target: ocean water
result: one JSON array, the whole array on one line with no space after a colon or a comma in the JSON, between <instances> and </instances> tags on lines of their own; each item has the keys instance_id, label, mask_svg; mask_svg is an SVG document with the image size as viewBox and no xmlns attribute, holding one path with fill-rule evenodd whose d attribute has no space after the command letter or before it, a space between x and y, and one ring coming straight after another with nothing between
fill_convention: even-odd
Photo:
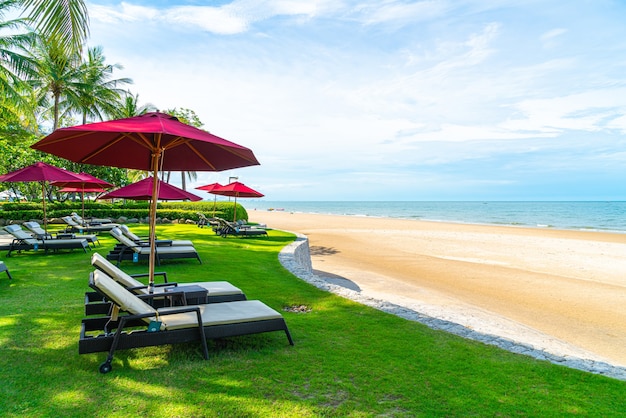
<instances>
[{"instance_id":1,"label":"ocean water","mask_svg":"<svg viewBox=\"0 0 626 418\"><path fill-rule=\"evenodd\" d=\"M452 202L392 201L386 202L372 201L268 201L261 199L247 200L241 199L240 202L249 212L255 210L282 210L290 212L397 218L435 221L545 228L615 232L626 233L626 201L600 201L596 202L586 201L569 202L539 201L533 202L501 201L468 201Z\"/></svg>"}]
</instances>

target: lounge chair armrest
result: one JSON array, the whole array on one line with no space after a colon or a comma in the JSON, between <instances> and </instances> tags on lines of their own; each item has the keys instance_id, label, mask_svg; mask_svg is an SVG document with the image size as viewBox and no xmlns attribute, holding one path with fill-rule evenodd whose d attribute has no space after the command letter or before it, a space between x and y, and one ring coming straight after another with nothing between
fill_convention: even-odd
<instances>
[{"instance_id":1,"label":"lounge chair armrest","mask_svg":"<svg viewBox=\"0 0 626 418\"><path fill-rule=\"evenodd\" d=\"M170 314L174 314L192 312L196 313L198 329L200 333L200 338L202 343L203 349L203 356L206 361L208 358L208 350L202 316L199 305L192 305L190 306L162 308L157 309L158 314L161 316L165 316Z\"/></svg>"},{"instance_id":2,"label":"lounge chair armrest","mask_svg":"<svg viewBox=\"0 0 626 418\"><path fill-rule=\"evenodd\" d=\"M165 272L154 272L155 277L156 276L158 275L163 277L163 279L164 283L168 283L167 277L167 273ZM133 274L130 276L134 278L145 277L149 277L149 273L140 273L138 274Z\"/></svg>"},{"instance_id":3,"label":"lounge chair armrest","mask_svg":"<svg viewBox=\"0 0 626 418\"><path fill-rule=\"evenodd\" d=\"M145 241L149 240L149 236L138 236L139 239L137 240L134 241Z\"/></svg>"},{"instance_id":4,"label":"lounge chair armrest","mask_svg":"<svg viewBox=\"0 0 626 418\"><path fill-rule=\"evenodd\" d=\"M178 287L178 283L176 282L172 282L170 283L158 283L154 284L154 287Z\"/></svg>"},{"instance_id":5,"label":"lounge chair armrest","mask_svg":"<svg viewBox=\"0 0 626 418\"><path fill-rule=\"evenodd\" d=\"M155 284L154 287L160 287L158 288L165 287L174 287L172 288L178 287L178 283L162 283L158 284ZM148 289L150 285L139 285L135 286L127 287L127 290L133 291L134 290L144 289Z\"/></svg>"},{"instance_id":6,"label":"lounge chair armrest","mask_svg":"<svg viewBox=\"0 0 626 418\"><path fill-rule=\"evenodd\" d=\"M176 314L180 313L193 312L200 312L200 307L197 305L186 305L188 306L166 307L157 309L157 311L160 316ZM200 325L202 322L200 319Z\"/></svg>"}]
</instances>

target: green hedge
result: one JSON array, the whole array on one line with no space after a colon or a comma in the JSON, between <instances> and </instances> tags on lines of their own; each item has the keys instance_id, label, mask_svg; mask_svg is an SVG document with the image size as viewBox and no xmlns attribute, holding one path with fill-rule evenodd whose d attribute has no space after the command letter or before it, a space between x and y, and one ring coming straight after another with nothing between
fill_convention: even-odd
<instances>
[{"instance_id":1,"label":"green hedge","mask_svg":"<svg viewBox=\"0 0 626 418\"><path fill-rule=\"evenodd\" d=\"M110 203L85 201L85 216L88 217L117 219L121 217L132 218L143 218L149 215L149 205L147 201L128 201L124 203ZM158 202L157 218L199 220L198 211L210 218L214 214L214 202L202 202ZM22 203L4 203L0 212L0 218L8 220L26 220L43 218L43 210L41 202L24 202ZM73 212L82 213L82 205L80 201L74 202L55 202L47 204L46 211L48 219L66 216ZM233 220L234 208L234 202L216 202L215 207L215 216L229 220ZM237 203L237 219L248 220L248 213L244 207Z\"/></svg>"}]
</instances>

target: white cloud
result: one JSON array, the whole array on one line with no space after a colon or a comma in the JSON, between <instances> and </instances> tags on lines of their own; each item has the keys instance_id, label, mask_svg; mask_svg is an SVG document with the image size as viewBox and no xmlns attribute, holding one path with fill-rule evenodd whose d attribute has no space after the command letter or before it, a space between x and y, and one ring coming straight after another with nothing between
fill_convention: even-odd
<instances>
[{"instance_id":1,"label":"white cloud","mask_svg":"<svg viewBox=\"0 0 626 418\"><path fill-rule=\"evenodd\" d=\"M119 12L116 8L97 5L89 6L91 20L106 23L148 21L177 24L179 29L189 30L191 27L222 35L231 35L245 32L249 30L251 24L278 16L297 16L312 17L329 6L330 2L320 1L309 1L305 2L284 0L265 1L253 0L237 0L221 6L201 6L185 5L162 8L141 6L137 6L127 2L121 2Z\"/></svg>"},{"instance_id":2,"label":"white cloud","mask_svg":"<svg viewBox=\"0 0 626 418\"><path fill-rule=\"evenodd\" d=\"M409 23L429 20L443 15L451 8L447 1L439 1L433 0L409 2L402 2L390 0L384 1L375 1L368 3L359 4L353 10L358 19L366 24L376 24L392 22L402 22Z\"/></svg>"},{"instance_id":3,"label":"white cloud","mask_svg":"<svg viewBox=\"0 0 626 418\"><path fill-rule=\"evenodd\" d=\"M614 136L626 133L626 82L609 70L624 59L626 48L611 44L608 55L593 40L597 31L588 30L589 46L572 37L574 28L592 13L607 26L613 25L615 40L626 31L594 8L569 11L566 19L546 8L527 10L521 2L508 2L506 9L471 1L419 2L283 1L237 0L220 6L174 5L164 8L133 6L131 0L121 4L120 10L90 7L95 43L104 45L106 57L127 67L122 75L134 78L133 91L161 108L186 107L195 110L211 132L252 148L263 165L235 172L251 186L256 184L271 199L296 197L304 187L303 199L341 195L327 186L395 179L409 187L433 190L460 190L459 185L500 191L497 186L514 183L538 168L550 169L544 158L562 171L575 170L582 160L589 170L599 170L604 159L614 165L625 155L613 149L624 145L611 142ZM223 181L228 173L200 175L204 182ZM625 192L623 184L615 186L616 193ZM361 198L376 198L373 193Z\"/></svg>"}]
</instances>

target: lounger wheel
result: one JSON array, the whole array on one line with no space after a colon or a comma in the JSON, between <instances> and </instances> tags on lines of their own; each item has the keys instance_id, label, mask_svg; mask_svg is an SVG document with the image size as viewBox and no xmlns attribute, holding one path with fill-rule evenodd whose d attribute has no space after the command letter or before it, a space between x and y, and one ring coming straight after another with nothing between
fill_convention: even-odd
<instances>
[{"instance_id":1,"label":"lounger wheel","mask_svg":"<svg viewBox=\"0 0 626 418\"><path fill-rule=\"evenodd\" d=\"M106 361L100 365L99 368L100 373L104 374L108 373L112 370L112 366L110 361Z\"/></svg>"}]
</instances>

